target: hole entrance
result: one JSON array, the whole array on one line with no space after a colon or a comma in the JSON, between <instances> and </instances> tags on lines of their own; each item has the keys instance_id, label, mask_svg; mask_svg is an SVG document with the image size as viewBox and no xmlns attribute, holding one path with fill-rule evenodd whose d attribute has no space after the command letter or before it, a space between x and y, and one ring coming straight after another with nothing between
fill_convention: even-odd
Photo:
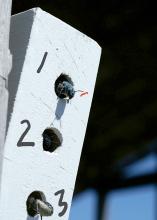
<instances>
[{"instance_id":1,"label":"hole entrance","mask_svg":"<svg viewBox=\"0 0 157 220\"><path fill-rule=\"evenodd\" d=\"M51 153L57 149L58 147L62 145L62 143L63 139L61 134L59 130L55 128L49 128L45 129L42 135L43 137L43 150L46 151L50 152Z\"/></svg>"},{"instance_id":2,"label":"hole entrance","mask_svg":"<svg viewBox=\"0 0 157 220\"><path fill-rule=\"evenodd\" d=\"M39 214L38 211L38 209L36 201L39 200L45 202L46 202L46 198L43 192L39 191L35 191L33 192L29 195L27 200L26 203L27 211L28 215L33 217L38 214Z\"/></svg>"},{"instance_id":3,"label":"hole entrance","mask_svg":"<svg viewBox=\"0 0 157 220\"><path fill-rule=\"evenodd\" d=\"M46 201L46 198L43 192L39 191L35 191L33 192L29 195L27 200L26 202L27 212L29 216L33 217L39 214L41 215L39 216L51 216L53 213L53 208L51 204Z\"/></svg>"},{"instance_id":4,"label":"hole entrance","mask_svg":"<svg viewBox=\"0 0 157 220\"><path fill-rule=\"evenodd\" d=\"M73 98L75 94L74 88L74 84L71 78L67 75L63 73L56 79L55 84L55 92L58 97L62 99L66 99L68 100Z\"/></svg>"}]
</instances>

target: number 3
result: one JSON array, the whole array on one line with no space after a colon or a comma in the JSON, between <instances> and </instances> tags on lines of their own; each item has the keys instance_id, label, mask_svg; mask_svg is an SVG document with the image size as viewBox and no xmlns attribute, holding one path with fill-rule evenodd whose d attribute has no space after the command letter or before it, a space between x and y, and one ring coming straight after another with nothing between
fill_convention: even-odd
<instances>
[{"instance_id":1,"label":"number 3","mask_svg":"<svg viewBox=\"0 0 157 220\"><path fill-rule=\"evenodd\" d=\"M61 212L57 215L61 217L66 213L68 206L67 202L63 202L63 198L65 191L64 189L60 190L55 193L56 196L60 194L61 194L60 197L58 204L61 208L63 206L64 207L62 211L63 212Z\"/></svg>"}]
</instances>

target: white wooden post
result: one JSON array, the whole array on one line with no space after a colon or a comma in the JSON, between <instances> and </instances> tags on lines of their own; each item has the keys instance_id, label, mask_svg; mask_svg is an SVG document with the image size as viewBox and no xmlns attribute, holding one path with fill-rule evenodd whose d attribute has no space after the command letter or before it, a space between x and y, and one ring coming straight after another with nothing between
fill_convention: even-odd
<instances>
[{"instance_id":1,"label":"white wooden post","mask_svg":"<svg viewBox=\"0 0 157 220\"><path fill-rule=\"evenodd\" d=\"M35 191L42 191L45 195L47 200L53 207L54 212L52 217L44 217L44 219L53 219L57 220L62 219L66 220L68 219L73 191L86 129L93 95L96 78L100 57L101 49L97 43L80 32L58 19L38 8L36 8L12 17L11 32L11 49L14 58L12 74L9 83L9 87L12 92L12 99L10 102L9 111L12 111L12 104L14 105L7 136L4 153L0 199L0 220L21 220L40 219L39 214L32 217L27 214L26 206L26 202L30 194ZM84 90L89 93L81 97L77 91L69 103L61 99L57 99L54 88L55 81L62 73L69 75L73 81L75 90ZM62 145L52 152L43 151L43 139L42 135L45 129L51 127L58 129L62 136L63 140Z\"/></svg>"},{"instance_id":2,"label":"white wooden post","mask_svg":"<svg viewBox=\"0 0 157 220\"><path fill-rule=\"evenodd\" d=\"M3 150L4 141L5 137L6 124L7 110L8 100L7 81L8 75L10 71L11 67L11 57L9 49L9 31L10 27L11 7L11 0L0 0L0 171L2 166L2 161L1 157Z\"/></svg>"}]
</instances>

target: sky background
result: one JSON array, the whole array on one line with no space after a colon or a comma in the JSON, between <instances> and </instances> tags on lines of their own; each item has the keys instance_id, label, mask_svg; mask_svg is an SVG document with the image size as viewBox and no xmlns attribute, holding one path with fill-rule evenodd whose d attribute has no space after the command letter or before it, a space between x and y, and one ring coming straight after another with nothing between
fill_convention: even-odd
<instances>
[{"instance_id":1,"label":"sky background","mask_svg":"<svg viewBox=\"0 0 157 220\"><path fill-rule=\"evenodd\" d=\"M116 190L108 193L106 200L106 207L104 217L105 220L155 220L155 203L156 189L155 185L148 185L139 187L133 187L128 189L120 190ZM70 215L70 220L96 220L96 216L97 212L96 208L97 206L97 195L95 191L90 189L82 193L73 200L72 207ZM150 173L155 171L157 166L157 162L155 154L151 154L140 160L132 165L127 167L124 171L124 174L128 177L139 175L146 173Z\"/></svg>"}]
</instances>

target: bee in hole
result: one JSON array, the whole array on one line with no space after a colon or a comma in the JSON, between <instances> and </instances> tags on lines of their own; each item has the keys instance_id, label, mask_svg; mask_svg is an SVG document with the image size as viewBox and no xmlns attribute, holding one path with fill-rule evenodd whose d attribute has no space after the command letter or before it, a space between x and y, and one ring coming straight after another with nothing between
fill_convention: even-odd
<instances>
[{"instance_id":1,"label":"bee in hole","mask_svg":"<svg viewBox=\"0 0 157 220\"><path fill-rule=\"evenodd\" d=\"M69 101L69 100L73 98L75 94L74 85L71 79L68 75L62 73L57 79L55 83L55 90L56 94L59 98L67 100L68 103Z\"/></svg>"},{"instance_id":2,"label":"bee in hole","mask_svg":"<svg viewBox=\"0 0 157 220\"><path fill-rule=\"evenodd\" d=\"M65 99L69 104L69 100L73 98L76 92L80 92L83 93L79 96L82 96L88 94L88 92L83 92L85 91L79 90L75 91L74 88L74 84L71 78L67 75L63 73L57 78L57 79L55 83L55 90L57 97L59 97L61 99Z\"/></svg>"}]
</instances>

